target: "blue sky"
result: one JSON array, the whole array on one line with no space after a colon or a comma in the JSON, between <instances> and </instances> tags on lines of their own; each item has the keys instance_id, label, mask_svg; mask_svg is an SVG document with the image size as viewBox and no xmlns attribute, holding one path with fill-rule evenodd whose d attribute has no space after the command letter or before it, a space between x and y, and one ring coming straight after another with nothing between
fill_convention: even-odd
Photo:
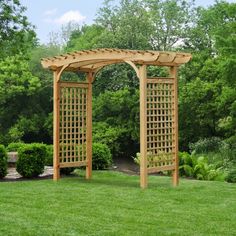
<instances>
[{"instance_id":1,"label":"blue sky","mask_svg":"<svg viewBox=\"0 0 236 236\"><path fill-rule=\"evenodd\" d=\"M26 14L30 22L36 26L36 31L41 43L47 43L49 40L49 32L57 32L61 29L62 25L68 23L69 21L73 21L80 24L91 24L96 16L98 9L102 6L103 0L41 0L37 1L33 0L20 0L21 4L27 7ZM196 0L196 5L207 6L214 4L214 0ZM232 2L236 0L228 0L228 2Z\"/></svg>"}]
</instances>

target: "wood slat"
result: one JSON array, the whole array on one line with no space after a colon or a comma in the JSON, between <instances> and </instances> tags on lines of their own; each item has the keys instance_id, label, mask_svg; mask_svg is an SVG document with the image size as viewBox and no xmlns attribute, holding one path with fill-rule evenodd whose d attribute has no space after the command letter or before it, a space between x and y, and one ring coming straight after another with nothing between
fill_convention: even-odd
<instances>
[{"instance_id":1,"label":"wood slat","mask_svg":"<svg viewBox=\"0 0 236 236\"><path fill-rule=\"evenodd\" d=\"M164 166L154 167L148 168L148 173L156 173L161 171L174 170L175 168L175 166L173 165L168 165Z\"/></svg>"},{"instance_id":2,"label":"wood slat","mask_svg":"<svg viewBox=\"0 0 236 236\"><path fill-rule=\"evenodd\" d=\"M60 163L60 168L75 167L87 166L87 162L85 161L81 161L77 162L72 162Z\"/></svg>"},{"instance_id":3,"label":"wood slat","mask_svg":"<svg viewBox=\"0 0 236 236\"><path fill-rule=\"evenodd\" d=\"M84 82L64 82L60 81L60 87L71 88L77 87L82 88L88 88L88 83Z\"/></svg>"}]
</instances>

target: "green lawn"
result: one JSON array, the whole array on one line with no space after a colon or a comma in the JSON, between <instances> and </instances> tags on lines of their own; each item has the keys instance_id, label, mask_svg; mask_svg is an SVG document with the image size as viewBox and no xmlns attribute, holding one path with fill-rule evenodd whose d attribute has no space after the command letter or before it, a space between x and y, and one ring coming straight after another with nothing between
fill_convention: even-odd
<instances>
[{"instance_id":1,"label":"green lawn","mask_svg":"<svg viewBox=\"0 0 236 236\"><path fill-rule=\"evenodd\" d=\"M40 235L44 236L49 235L125 235L189 235L236 235L236 185L220 182L200 181L181 179L179 188L172 188L170 177L149 176L149 188L145 190L139 189L139 176L130 176L116 172L93 172L93 179L87 182L82 176L65 178L56 183L51 180L12 182L0 182L0 235Z\"/></svg>"}]
</instances>

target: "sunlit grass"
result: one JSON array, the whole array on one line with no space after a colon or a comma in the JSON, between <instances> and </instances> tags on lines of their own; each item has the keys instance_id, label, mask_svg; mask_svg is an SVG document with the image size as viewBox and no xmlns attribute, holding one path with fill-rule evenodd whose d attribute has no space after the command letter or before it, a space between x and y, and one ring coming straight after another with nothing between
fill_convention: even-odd
<instances>
[{"instance_id":1,"label":"sunlit grass","mask_svg":"<svg viewBox=\"0 0 236 236\"><path fill-rule=\"evenodd\" d=\"M149 176L149 188L145 190L139 189L139 176L130 176L116 172L98 172L93 172L92 180L86 181L83 176L64 178L55 183L51 180L12 182L0 183L0 235L106 235L236 235L236 185L220 182L200 181L181 179L179 188L172 188L170 177Z\"/></svg>"}]
</instances>

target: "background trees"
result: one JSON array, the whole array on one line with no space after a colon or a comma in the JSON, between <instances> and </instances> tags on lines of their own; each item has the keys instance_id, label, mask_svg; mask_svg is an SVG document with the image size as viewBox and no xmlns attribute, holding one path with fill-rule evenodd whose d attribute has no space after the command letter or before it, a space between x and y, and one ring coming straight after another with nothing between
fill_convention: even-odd
<instances>
[{"instance_id":1,"label":"background trees","mask_svg":"<svg viewBox=\"0 0 236 236\"><path fill-rule=\"evenodd\" d=\"M36 141L51 142L52 128L52 80L51 73L42 69L40 63L40 58L76 50L106 47L151 50L172 50L187 51L193 53L193 58L191 62L181 67L179 74L179 108L180 150L189 150L189 144L215 136L230 143L232 147L236 142L236 79L236 39L235 35L236 25L236 4L219 1L207 8L195 7L194 2L179 0L122 0L117 4L111 0L105 0L103 5L97 14L97 18L93 25L66 27L58 34L54 34L54 41L47 45L40 45L37 41L33 27L24 15L24 7L16 0L5 0L0 2L0 71L0 143L7 143L21 140L27 142ZM138 79L130 66L122 64L105 67L97 76L94 85L94 140L103 143L108 144L114 156L133 156L138 149L139 135ZM154 75L163 74L166 70L149 66L148 73ZM64 33L65 35L63 45L55 37Z\"/></svg>"}]
</instances>

